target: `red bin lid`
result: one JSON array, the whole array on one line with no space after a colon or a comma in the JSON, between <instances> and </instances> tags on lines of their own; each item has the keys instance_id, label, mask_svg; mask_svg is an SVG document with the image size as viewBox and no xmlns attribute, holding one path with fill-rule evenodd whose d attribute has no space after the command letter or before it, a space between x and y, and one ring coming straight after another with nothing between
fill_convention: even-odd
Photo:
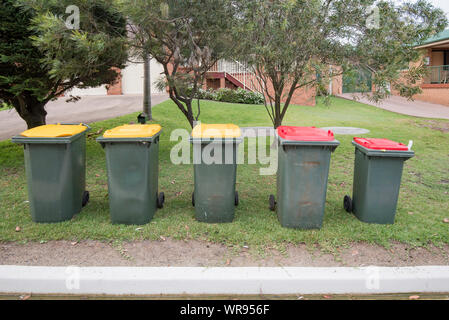
<instances>
[{"instance_id":1,"label":"red bin lid","mask_svg":"<svg viewBox=\"0 0 449 320\"><path fill-rule=\"evenodd\" d=\"M331 141L335 140L334 135L332 131L328 131L314 127L306 127L284 126L280 126L277 130L278 134L282 139L296 141Z\"/></svg>"},{"instance_id":2,"label":"red bin lid","mask_svg":"<svg viewBox=\"0 0 449 320\"><path fill-rule=\"evenodd\" d=\"M408 146L404 145L404 144L393 141L387 139L365 138L357 138L357 137L353 139L356 143L366 148L376 150L398 151L407 151L409 150Z\"/></svg>"}]
</instances>

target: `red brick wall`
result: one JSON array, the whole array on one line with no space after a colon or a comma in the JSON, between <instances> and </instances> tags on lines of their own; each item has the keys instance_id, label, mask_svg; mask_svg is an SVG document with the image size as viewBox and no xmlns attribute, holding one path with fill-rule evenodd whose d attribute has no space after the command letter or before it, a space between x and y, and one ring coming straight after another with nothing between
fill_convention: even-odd
<instances>
[{"instance_id":1,"label":"red brick wall","mask_svg":"<svg viewBox=\"0 0 449 320\"><path fill-rule=\"evenodd\" d=\"M121 95L123 94L122 87L122 81L121 70L117 68L113 68L117 73L118 75L116 80L113 84L109 85L107 85L107 95Z\"/></svg>"}]
</instances>

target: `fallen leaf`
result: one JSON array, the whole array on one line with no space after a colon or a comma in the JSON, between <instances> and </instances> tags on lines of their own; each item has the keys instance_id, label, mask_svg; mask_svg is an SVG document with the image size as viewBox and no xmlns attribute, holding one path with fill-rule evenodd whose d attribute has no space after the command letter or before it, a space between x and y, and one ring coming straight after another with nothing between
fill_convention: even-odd
<instances>
[{"instance_id":1,"label":"fallen leaf","mask_svg":"<svg viewBox=\"0 0 449 320\"><path fill-rule=\"evenodd\" d=\"M185 229L188 230L189 230L189 226L187 225L185 225Z\"/></svg>"},{"instance_id":2,"label":"fallen leaf","mask_svg":"<svg viewBox=\"0 0 449 320\"><path fill-rule=\"evenodd\" d=\"M20 295L20 300L27 300L31 298L31 295L22 295L21 297Z\"/></svg>"},{"instance_id":3,"label":"fallen leaf","mask_svg":"<svg viewBox=\"0 0 449 320\"><path fill-rule=\"evenodd\" d=\"M166 238L162 236L160 236L160 238L162 241L166 241Z\"/></svg>"},{"instance_id":4,"label":"fallen leaf","mask_svg":"<svg viewBox=\"0 0 449 320\"><path fill-rule=\"evenodd\" d=\"M42 240L41 239L40 244L44 244L48 242L44 240Z\"/></svg>"},{"instance_id":5,"label":"fallen leaf","mask_svg":"<svg viewBox=\"0 0 449 320\"><path fill-rule=\"evenodd\" d=\"M445 223L449 223L449 218L446 218L442 221Z\"/></svg>"},{"instance_id":6,"label":"fallen leaf","mask_svg":"<svg viewBox=\"0 0 449 320\"><path fill-rule=\"evenodd\" d=\"M410 295L409 300L416 300L420 299L420 296L416 295L412 296L411 297Z\"/></svg>"},{"instance_id":7,"label":"fallen leaf","mask_svg":"<svg viewBox=\"0 0 449 320\"><path fill-rule=\"evenodd\" d=\"M413 212L408 212L409 215L413 215L415 213Z\"/></svg>"},{"instance_id":8,"label":"fallen leaf","mask_svg":"<svg viewBox=\"0 0 449 320\"><path fill-rule=\"evenodd\" d=\"M179 192L178 192L175 194L177 197L183 194L183 192L181 191Z\"/></svg>"},{"instance_id":9,"label":"fallen leaf","mask_svg":"<svg viewBox=\"0 0 449 320\"><path fill-rule=\"evenodd\" d=\"M144 228L138 227L140 228L136 228L135 231L140 231Z\"/></svg>"},{"instance_id":10,"label":"fallen leaf","mask_svg":"<svg viewBox=\"0 0 449 320\"><path fill-rule=\"evenodd\" d=\"M96 174L96 177L100 177L100 175L98 174Z\"/></svg>"},{"instance_id":11,"label":"fallen leaf","mask_svg":"<svg viewBox=\"0 0 449 320\"><path fill-rule=\"evenodd\" d=\"M174 181L171 181L171 184L175 184L176 180L172 180Z\"/></svg>"},{"instance_id":12,"label":"fallen leaf","mask_svg":"<svg viewBox=\"0 0 449 320\"><path fill-rule=\"evenodd\" d=\"M78 244L78 242L71 242L71 245L74 246Z\"/></svg>"},{"instance_id":13,"label":"fallen leaf","mask_svg":"<svg viewBox=\"0 0 449 320\"><path fill-rule=\"evenodd\" d=\"M247 245L243 246L243 248L248 249L249 249L249 246L245 246Z\"/></svg>"},{"instance_id":14,"label":"fallen leaf","mask_svg":"<svg viewBox=\"0 0 449 320\"><path fill-rule=\"evenodd\" d=\"M327 299L331 299L333 297L329 295L324 295L323 298Z\"/></svg>"},{"instance_id":15,"label":"fallen leaf","mask_svg":"<svg viewBox=\"0 0 449 320\"><path fill-rule=\"evenodd\" d=\"M20 232L21 230L22 229L18 226L16 226L15 230L16 232Z\"/></svg>"},{"instance_id":16,"label":"fallen leaf","mask_svg":"<svg viewBox=\"0 0 449 320\"><path fill-rule=\"evenodd\" d=\"M305 298L302 296L300 296L296 299L299 300L303 300Z\"/></svg>"},{"instance_id":17,"label":"fallen leaf","mask_svg":"<svg viewBox=\"0 0 449 320\"><path fill-rule=\"evenodd\" d=\"M228 259L227 258L226 265L230 265L231 261L232 260Z\"/></svg>"},{"instance_id":18,"label":"fallen leaf","mask_svg":"<svg viewBox=\"0 0 449 320\"><path fill-rule=\"evenodd\" d=\"M355 256L359 254L360 253L356 250L353 250L352 252L352 256Z\"/></svg>"}]
</instances>

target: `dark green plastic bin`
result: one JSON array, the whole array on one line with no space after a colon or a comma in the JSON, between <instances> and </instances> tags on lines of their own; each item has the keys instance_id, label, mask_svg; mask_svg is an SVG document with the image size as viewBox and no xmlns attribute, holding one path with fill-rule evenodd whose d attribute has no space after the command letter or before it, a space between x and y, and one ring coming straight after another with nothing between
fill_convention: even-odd
<instances>
[{"instance_id":1,"label":"dark green plastic bin","mask_svg":"<svg viewBox=\"0 0 449 320\"><path fill-rule=\"evenodd\" d=\"M355 148L354 183L353 184L353 198L346 196L344 200L344 206L347 212L353 212L359 220L367 223L386 224L394 224L399 195L404 162L413 157L415 152L408 150L407 146L396 142L384 139L370 139L354 138L359 142L353 141ZM400 149L398 150L386 150L388 149Z\"/></svg>"},{"instance_id":2,"label":"dark green plastic bin","mask_svg":"<svg viewBox=\"0 0 449 320\"><path fill-rule=\"evenodd\" d=\"M90 130L87 125L83 125L82 132L72 135L65 132L66 136L56 137L48 137L46 128L55 129L56 134L62 128L75 128L81 125L47 125L28 130L23 133L31 132L33 137L29 136L14 136L11 142L24 145L25 164L28 188L28 197L33 221L39 223L55 223L70 220L74 215L79 213L89 200L89 193L85 190L86 182L86 133ZM38 133L44 131L43 137Z\"/></svg>"},{"instance_id":3,"label":"dark green plastic bin","mask_svg":"<svg viewBox=\"0 0 449 320\"><path fill-rule=\"evenodd\" d=\"M270 195L270 209L277 212L278 219L283 227L301 229L318 229L322 227L324 215L330 162L332 153L339 146L339 142L335 140L332 132L312 127L288 127L284 126L277 129L278 151L277 197Z\"/></svg>"},{"instance_id":4,"label":"dark green plastic bin","mask_svg":"<svg viewBox=\"0 0 449 320\"><path fill-rule=\"evenodd\" d=\"M123 138L111 137L106 137L108 132L96 140L104 147L106 154L110 215L112 224L138 225L143 225L149 223L155 215L157 208L162 208L165 200L164 193L158 193L159 154L160 130L148 137L127 137ZM114 128L117 129L127 127L132 129L133 125ZM137 126L155 126L153 125L134 125Z\"/></svg>"},{"instance_id":5,"label":"dark green plastic bin","mask_svg":"<svg viewBox=\"0 0 449 320\"><path fill-rule=\"evenodd\" d=\"M234 221L235 212L235 208L239 203L238 193L236 189L237 159L238 146L242 142L242 138L238 137L228 138L197 138L191 137L190 141L193 145L194 162L194 192L192 196L192 203L195 207L196 219L201 222L212 223L228 223ZM216 163L205 163L202 155L205 148L213 148L215 145L221 153L221 160ZM226 150L228 150L228 156L226 156ZM205 126L216 126L214 125L202 125ZM238 132L241 130L237 126ZM214 155L212 150L212 156Z\"/></svg>"}]
</instances>

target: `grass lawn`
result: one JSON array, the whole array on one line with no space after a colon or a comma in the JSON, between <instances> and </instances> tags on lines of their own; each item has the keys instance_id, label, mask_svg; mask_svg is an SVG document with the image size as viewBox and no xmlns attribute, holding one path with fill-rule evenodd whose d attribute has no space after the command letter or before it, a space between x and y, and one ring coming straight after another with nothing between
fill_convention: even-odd
<instances>
[{"instance_id":1,"label":"grass lawn","mask_svg":"<svg viewBox=\"0 0 449 320\"><path fill-rule=\"evenodd\" d=\"M333 155L330 172L325 219L322 230L305 231L285 229L281 227L275 214L268 209L268 195L276 192L276 176L259 176L260 165L239 165L237 183L241 203L237 208L235 222L230 224L205 224L196 222L191 202L193 165L173 165L170 161L170 149L176 143L169 141L171 131L176 128L188 128L187 121L171 101L164 102L153 109L155 121L164 127L161 143L160 158L160 190L166 193L165 208L157 212L153 221L144 227L110 225L107 192L107 180L104 151L95 140L97 135L89 135L87 147L87 188L91 193L91 203L71 221L57 224L36 224L32 222L29 212L22 148L8 141L0 142L0 241L8 241L91 240L155 240L168 237L172 239L194 239L223 243L227 245L282 248L285 243L305 243L310 246L318 245L325 250L333 250L338 247L361 241L389 246L392 240L417 246L449 244L449 224L443 221L449 217L449 132L449 121L422 119L400 115L355 102L338 99L334 99L329 107L320 102L316 107L291 106L285 120L284 125L320 126L350 126L366 128L372 132L365 137L384 137L406 143L413 139L416 156L405 164L396 223L390 226L364 224L343 210L342 201L345 194L352 194L352 184L354 153L351 136L336 136L342 144ZM241 126L270 126L270 121L263 106L229 104L203 101L201 120L206 123L235 123ZM93 133L136 120L137 113L115 119L93 124ZM21 232L15 232L16 226L20 226Z\"/></svg>"}]
</instances>

